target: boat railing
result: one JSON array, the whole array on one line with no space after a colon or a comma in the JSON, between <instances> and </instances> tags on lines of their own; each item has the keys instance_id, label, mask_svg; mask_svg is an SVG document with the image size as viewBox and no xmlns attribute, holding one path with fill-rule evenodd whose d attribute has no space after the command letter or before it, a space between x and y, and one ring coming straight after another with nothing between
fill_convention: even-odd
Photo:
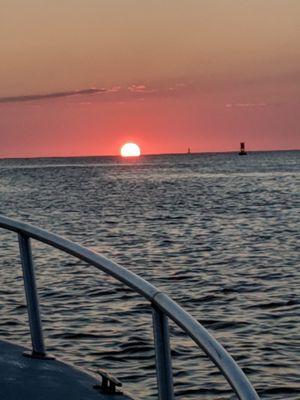
<instances>
[{"instance_id":1,"label":"boat railing","mask_svg":"<svg viewBox=\"0 0 300 400\"><path fill-rule=\"evenodd\" d=\"M196 320L176 303L167 295L142 278L118 264L91 250L55 234L26 223L5 217L0 215L0 228L16 232L18 236L29 322L32 346L32 357L47 358L42 327L31 246L31 239L44 243L71 255L95 267L118 280L140 294L148 300L152 309L157 381L159 400L174 400L173 379L168 320L172 320L204 351L211 361L215 364L231 386L239 399L244 400L250 400L259 399L258 395L246 376L238 365L217 340Z\"/></svg>"}]
</instances>

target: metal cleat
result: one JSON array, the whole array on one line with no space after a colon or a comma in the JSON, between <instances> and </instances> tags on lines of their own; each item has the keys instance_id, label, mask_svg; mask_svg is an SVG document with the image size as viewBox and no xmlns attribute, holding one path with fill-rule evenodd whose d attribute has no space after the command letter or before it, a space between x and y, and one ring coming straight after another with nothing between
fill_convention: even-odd
<instances>
[{"instance_id":1,"label":"metal cleat","mask_svg":"<svg viewBox=\"0 0 300 400\"><path fill-rule=\"evenodd\" d=\"M114 376L103 369L98 369L97 373L98 372L102 378L102 380L101 385L95 385L94 388L106 394L122 394L122 391L118 390L117 392L116 387L122 387L122 383L115 377Z\"/></svg>"}]
</instances>

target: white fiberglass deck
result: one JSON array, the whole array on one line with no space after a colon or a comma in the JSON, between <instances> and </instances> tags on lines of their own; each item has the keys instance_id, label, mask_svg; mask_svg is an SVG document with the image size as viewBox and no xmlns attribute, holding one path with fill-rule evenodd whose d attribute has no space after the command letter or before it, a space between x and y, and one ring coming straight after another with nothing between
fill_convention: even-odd
<instances>
[{"instance_id":1,"label":"white fiberglass deck","mask_svg":"<svg viewBox=\"0 0 300 400\"><path fill-rule=\"evenodd\" d=\"M0 341L0 398L4 400L65 400L69 399L76 400L131 400L127 395L105 394L94 388L94 385L99 385L101 382L101 377L98 379L72 366L57 360L49 360L25 357L23 354L26 349L5 341Z\"/></svg>"}]
</instances>

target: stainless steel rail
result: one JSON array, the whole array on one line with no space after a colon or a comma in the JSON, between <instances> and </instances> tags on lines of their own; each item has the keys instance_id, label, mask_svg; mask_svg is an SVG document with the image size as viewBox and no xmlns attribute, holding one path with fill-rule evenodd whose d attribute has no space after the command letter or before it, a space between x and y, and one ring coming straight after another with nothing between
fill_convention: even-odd
<instances>
[{"instance_id":1,"label":"stainless steel rail","mask_svg":"<svg viewBox=\"0 0 300 400\"><path fill-rule=\"evenodd\" d=\"M121 266L94 252L69 240L31 225L14 220L0 215L0 228L18 233L22 266L32 345L32 356L47 357L43 338L37 291L31 254L30 238L42 242L65 252L95 267L120 281L134 290L150 301L153 313L153 325L155 348L158 391L160 400L170 400L174 399L168 322L168 318L172 320L187 333L190 337L207 355L218 368L227 380L240 400L249 400L260 399L246 376L234 360L226 351L208 332L205 328L168 296L145 280Z\"/></svg>"}]
</instances>

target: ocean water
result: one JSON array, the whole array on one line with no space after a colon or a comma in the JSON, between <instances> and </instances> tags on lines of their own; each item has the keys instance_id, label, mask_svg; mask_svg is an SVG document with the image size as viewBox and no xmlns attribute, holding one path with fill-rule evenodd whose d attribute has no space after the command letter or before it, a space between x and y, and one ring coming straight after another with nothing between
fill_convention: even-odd
<instances>
[{"instance_id":1,"label":"ocean water","mask_svg":"<svg viewBox=\"0 0 300 400\"><path fill-rule=\"evenodd\" d=\"M205 326L238 361L263 399L300 399L300 257L299 253L300 223L300 151L251 153L244 158L233 154L207 154L146 156L128 161L115 157L95 157L87 158L0 160L0 213L35 224L89 247L135 272L166 292ZM91 371L105 368L121 379L125 389L138 398L156 399L151 309L143 298L98 270L46 246L33 242L33 248L47 349L55 355ZM208 359L178 328L171 324L172 352L176 399L235 399L226 381ZM16 235L0 230L0 338L30 346L30 342Z\"/></svg>"}]
</instances>

